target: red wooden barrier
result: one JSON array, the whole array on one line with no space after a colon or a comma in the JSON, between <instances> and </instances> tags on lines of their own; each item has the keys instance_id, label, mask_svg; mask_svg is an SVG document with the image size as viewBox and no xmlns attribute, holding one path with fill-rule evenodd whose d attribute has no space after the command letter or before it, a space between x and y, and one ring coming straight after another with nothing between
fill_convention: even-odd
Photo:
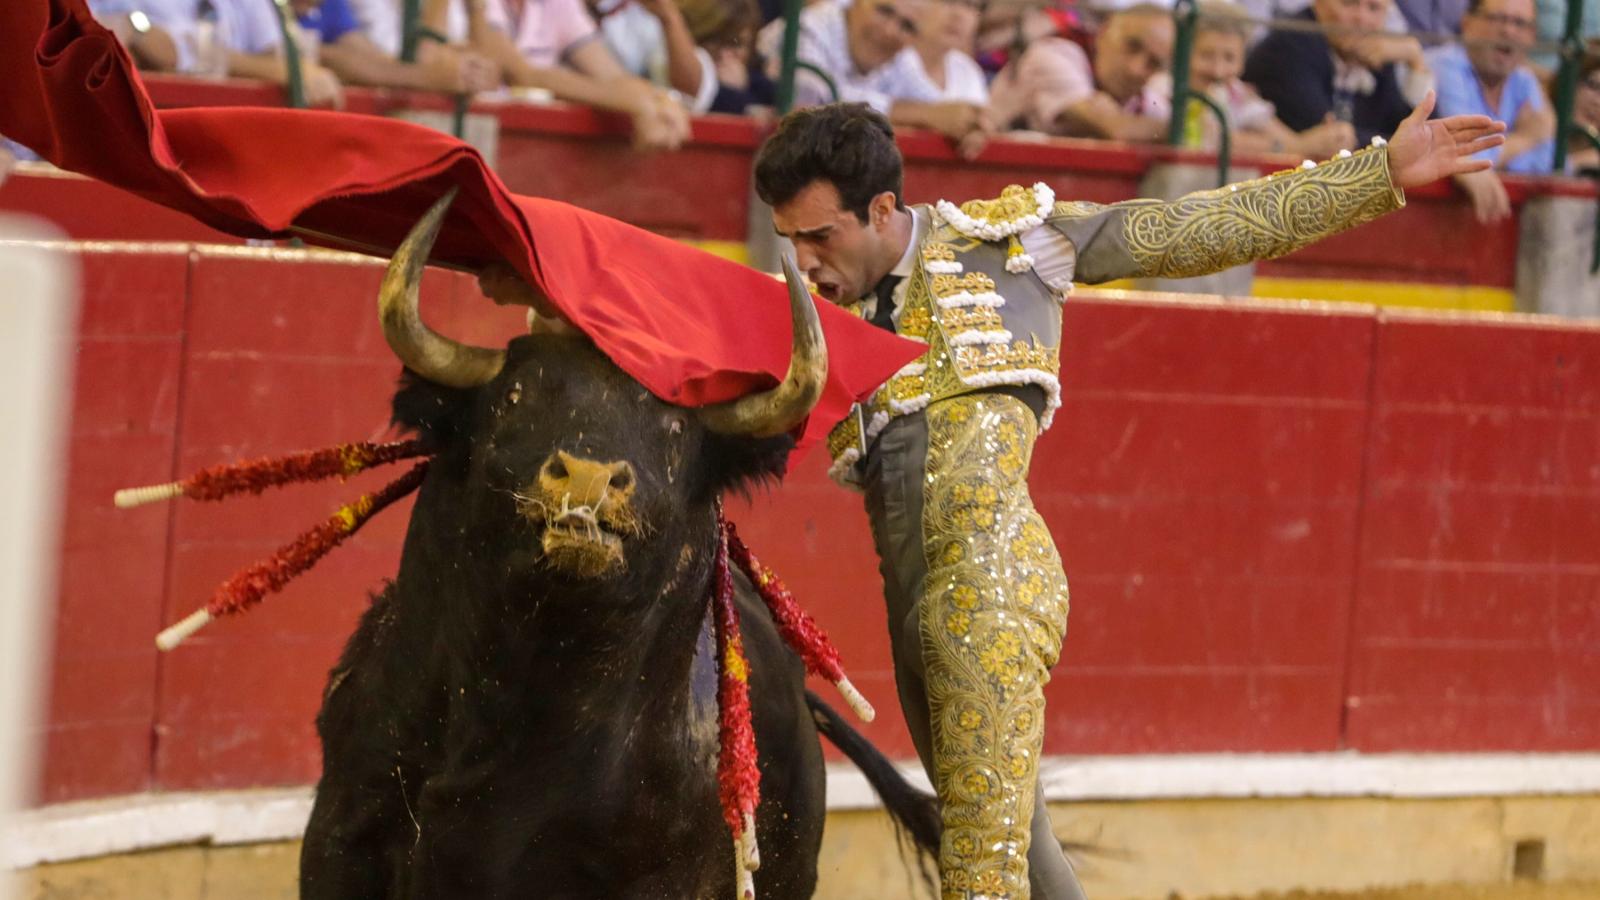
<instances>
[{"instance_id":1,"label":"red wooden barrier","mask_svg":"<svg viewBox=\"0 0 1600 900\"><path fill-rule=\"evenodd\" d=\"M1372 412L1351 658L1347 737L1353 747L1376 751L1435 745L1453 749L1576 750L1600 747L1600 531L1600 329L1555 322L1511 327L1489 320L1394 316L1384 322L1374 364Z\"/></svg>"},{"instance_id":2,"label":"red wooden barrier","mask_svg":"<svg viewBox=\"0 0 1600 900\"><path fill-rule=\"evenodd\" d=\"M1063 664L1051 685L1050 753L1334 750L1561 750L1600 747L1600 705L1587 689L1600 667L1600 328L1505 319L1380 316L1365 309L1077 297L1067 305L1063 378L1067 403L1038 449L1033 491L1064 552L1075 600ZM303 580L244 618L216 623L173 653L157 657L154 631L198 606L222 577L265 554L383 475L219 504L111 510L114 488L169 479L210 463L383 435L396 370L371 314L380 268L371 262L242 249L120 251L83 252L87 288L70 454L67 527L43 801L134 791L308 782L318 769L311 721L327 671L371 590L393 571L408 507L385 514ZM884 713L869 732L896 756L911 755L895 709L876 567L858 499L825 482L821 452L810 453L780 490L735 514L747 539L834 634L856 682ZM519 317L479 300L469 279L430 273L424 310L440 330L485 344L505 340Z\"/></svg>"}]
</instances>

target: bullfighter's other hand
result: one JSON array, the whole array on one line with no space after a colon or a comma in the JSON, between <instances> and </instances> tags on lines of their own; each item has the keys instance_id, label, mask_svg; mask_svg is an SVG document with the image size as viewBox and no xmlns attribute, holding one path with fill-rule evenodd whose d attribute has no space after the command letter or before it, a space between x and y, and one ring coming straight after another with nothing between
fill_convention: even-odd
<instances>
[{"instance_id":1,"label":"bullfighter's other hand","mask_svg":"<svg viewBox=\"0 0 1600 900\"><path fill-rule=\"evenodd\" d=\"M526 281L506 262L494 262L480 269L478 273L479 290L488 298L498 305L515 305L531 307L545 317L560 316L559 312L544 294Z\"/></svg>"},{"instance_id":2,"label":"bullfighter's other hand","mask_svg":"<svg viewBox=\"0 0 1600 900\"><path fill-rule=\"evenodd\" d=\"M1483 115L1462 115L1430 120L1437 96L1430 90L1425 98L1401 124L1387 145L1391 181L1397 188L1406 189L1428 184L1443 177L1486 170L1493 165L1488 159L1474 159L1473 154L1504 144L1506 124Z\"/></svg>"},{"instance_id":3,"label":"bullfighter's other hand","mask_svg":"<svg viewBox=\"0 0 1600 900\"><path fill-rule=\"evenodd\" d=\"M528 283L510 266L503 262L496 262L482 268L478 274L479 289L484 295L498 305L515 305L530 307L528 321L530 333L549 333L556 334L575 333L576 329L565 318L544 293Z\"/></svg>"}]
</instances>

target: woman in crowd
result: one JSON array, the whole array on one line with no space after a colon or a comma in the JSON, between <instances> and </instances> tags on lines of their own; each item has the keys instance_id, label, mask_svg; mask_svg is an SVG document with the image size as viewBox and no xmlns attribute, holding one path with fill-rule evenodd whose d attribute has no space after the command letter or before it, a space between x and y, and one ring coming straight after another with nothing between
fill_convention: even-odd
<instances>
[{"instance_id":1,"label":"woman in crowd","mask_svg":"<svg viewBox=\"0 0 1600 900\"><path fill-rule=\"evenodd\" d=\"M1225 0L1208 0L1200 3L1189 73L1189 89L1207 94L1226 111L1233 151L1247 153L1283 153L1314 159L1327 159L1343 149L1354 149L1356 137L1350 123L1330 119L1298 134L1277 118L1272 104L1260 97L1254 88L1242 81L1248 42L1253 26L1244 7ZM1216 149L1221 135L1214 116L1196 101L1191 101L1185 138L1186 146ZM1151 91L1167 100L1165 111L1170 110L1172 84L1170 74L1164 72L1152 78Z\"/></svg>"},{"instance_id":2,"label":"woman in crowd","mask_svg":"<svg viewBox=\"0 0 1600 900\"><path fill-rule=\"evenodd\" d=\"M1573 113L1573 124L1600 131L1600 53L1592 52L1582 61ZM1574 136L1568 139L1567 172L1571 174L1585 174L1600 168L1600 150L1596 149L1593 143L1581 136Z\"/></svg>"},{"instance_id":3,"label":"woman in crowd","mask_svg":"<svg viewBox=\"0 0 1600 900\"><path fill-rule=\"evenodd\" d=\"M714 61L718 83L717 91L708 111L738 115L771 116L776 102L776 90L754 48L761 12L754 0L680 0L682 15L695 41Z\"/></svg>"}]
</instances>

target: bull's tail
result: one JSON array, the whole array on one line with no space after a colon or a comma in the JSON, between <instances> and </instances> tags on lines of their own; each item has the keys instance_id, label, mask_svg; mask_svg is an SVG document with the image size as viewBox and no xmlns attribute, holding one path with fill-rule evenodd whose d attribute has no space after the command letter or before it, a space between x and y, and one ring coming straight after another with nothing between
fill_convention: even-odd
<instances>
[{"instance_id":1,"label":"bull's tail","mask_svg":"<svg viewBox=\"0 0 1600 900\"><path fill-rule=\"evenodd\" d=\"M918 850L936 859L939 851L941 824L939 808L935 797L920 790L910 784L881 752L832 708L808 689L806 695L807 703L819 732L848 757L861 771L874 791L882 801L898 829L910 838Z\"/></svg>"}]
</instances>

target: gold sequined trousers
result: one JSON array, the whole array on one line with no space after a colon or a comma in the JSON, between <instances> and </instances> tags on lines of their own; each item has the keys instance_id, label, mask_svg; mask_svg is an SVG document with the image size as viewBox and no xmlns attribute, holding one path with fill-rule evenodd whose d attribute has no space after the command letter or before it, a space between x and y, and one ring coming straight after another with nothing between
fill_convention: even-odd
<instances>
[{"instance_id":1,"label":"gold sequined trousers","mask_svg":"<svg viewBox=\"0 0 1600 900\"><path fill-rule=\"evenodd\" d=\"M1059 850L1044 805L1035 803L1044 719L1043 685L1059 656L1068 610L1067 584L1050 533L1032 506L1025 484L1038 423L1028 406L1010 394L980 393L936 402L921 414L896 418L878 439L864 469L868 509L883 572L900 699L914 742L940 797L944 827L940 866L944 899L1082 900L1081 886Z\"/></svg>"}]
</instances>

